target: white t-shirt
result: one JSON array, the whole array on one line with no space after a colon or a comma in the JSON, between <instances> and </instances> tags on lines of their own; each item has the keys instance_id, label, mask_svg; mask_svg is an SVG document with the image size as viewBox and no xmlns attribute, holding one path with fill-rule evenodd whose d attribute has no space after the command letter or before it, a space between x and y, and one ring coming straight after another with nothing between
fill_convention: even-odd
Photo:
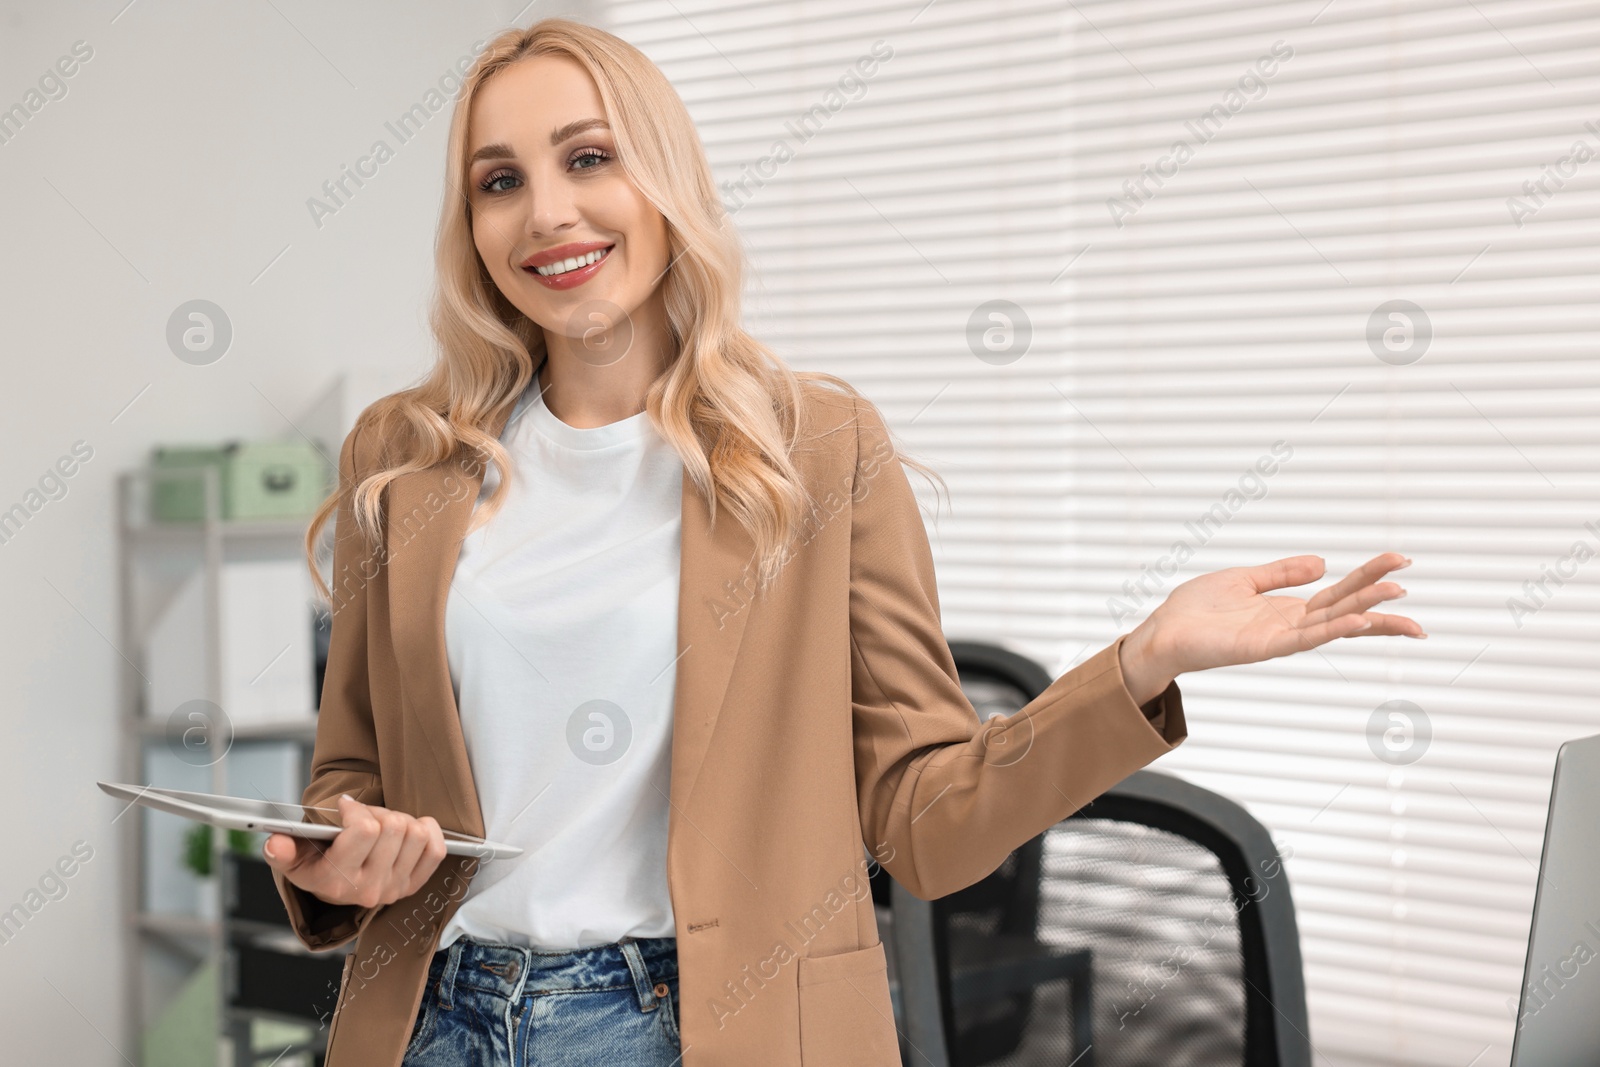
<instances>
[{"instance_id":1,"label":"white t-shirt","mask_svg":"<svg viewBox=\"0 0 1600 1067\"><path fill-rule=\"evenodd\" d=\"M441 934L441 948L466 935L553 952L637 937L671 936L675 930L665 871L681 539L682 459L654 429L646 412L595 428L575 428L559 420L542 401L536 376L512 412L500 439L512 456L512 481L503 510L464 540L446 603L446 652L488 839L523 847L520 857L482 862L459 909ZM499 483L500 471L490 464L478 503Z\"/></svg>"}]
</instances>

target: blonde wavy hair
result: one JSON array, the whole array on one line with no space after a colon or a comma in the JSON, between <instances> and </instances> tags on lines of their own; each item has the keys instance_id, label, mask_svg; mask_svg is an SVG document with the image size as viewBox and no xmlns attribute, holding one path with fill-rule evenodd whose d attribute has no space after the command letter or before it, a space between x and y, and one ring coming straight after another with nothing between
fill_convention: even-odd
<instances>
[{"instance_id":1,"label":"blonde wavy hair","mask_svg":"<svg viewBox=\"0 0 1600 1067\"><path fill-rule=\"evenodd\" d=\"M352 513L373 552L382 542L381 492L394 478L454 460L474 465L490 459L501 472L511 471L510 455L488 428L500 412L513 406L545 358L544 332L501 294L475 248L466 183L470 109L479 89L501 69L526 57L566 55L586 68L599 90L624 172L665 218L671 258L661 286L677 356L647 390L646 407L652 425L681 456L688 474L709 502L713 525L719 501L749 531L756 546L758 592L777 576L788 543L799 534L812 504L791 456L797 442L803 382L826 382L861 400L859 391L834 374L796 371L739 326L745 261L742 246L723 206L701 141L683 102L661 71L638 49L604 30L566 19L550 18L494 36L464 78L449 128L445 195L435 247L437 278L429 320L440 355L421 383L377 400L362 413L385 446L381 464L352 489ZM304 552L320 597L331 598L316 561L316 544L347 487L340 486L317 508L307 532ZM512 479L503 476L468 528L475 530L499 511ZM902 461L930 477L938 474L896 449Z\"/></svg>"}]
</instances>

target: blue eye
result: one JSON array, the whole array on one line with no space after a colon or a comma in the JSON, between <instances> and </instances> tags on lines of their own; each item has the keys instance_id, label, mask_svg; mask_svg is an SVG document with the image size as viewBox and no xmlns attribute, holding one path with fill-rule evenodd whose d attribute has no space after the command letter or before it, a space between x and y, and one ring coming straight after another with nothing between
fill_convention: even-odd
<instances>
[{"instance_id":1,"label":"blue eye","mask_svg":"<svg viewBox=\"0 0 1600 1067\"><path fill-rule=\"evenodd\" d=\"M504 190L491 188L495 183L503 179L516 177L510 172L505 170L501 170L492 173L481 182L478 187L481 192L503 192Z\"/></svg>"},{"instance_id":2,"label":"blue eye","mask_svg":"<svg viewBox=\"0 0 1600 1067\"><path fill-rule=\"evenodd\" d=\"M591 147L582 149L569 158L569 166L577 163L582 160L590 160L593 162L572 168L577 171L597 169L612 158L601 149ZM495 188L497 183L505 179L517 180L514 172L504 169L493 171L476 187L483 193L502 193L510 190L504 188Z\"/></svg>"}]
</instances>

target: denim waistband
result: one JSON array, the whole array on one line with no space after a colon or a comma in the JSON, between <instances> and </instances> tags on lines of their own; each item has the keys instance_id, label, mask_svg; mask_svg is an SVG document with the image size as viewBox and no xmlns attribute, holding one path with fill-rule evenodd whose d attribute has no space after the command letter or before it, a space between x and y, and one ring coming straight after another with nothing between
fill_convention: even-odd
<instances>
[{"instance_id":1,"label":"denim waistband","mask_svg":"<svg viewBox=\"0 0 1600 1067\"><path fill-rule=\"evenodd\" d=\"M437 979L441 1005L450 1009L459 994L468 990L512 1000L534 994L634 987L641 1008L648 1011L660 994L656 986L678 975L675 937L625 938L615 943L563 951L544 951L507 944L479 942L463 934L447 948L436 952L430 967L430 986Z\"/></svg>"}]
</instances>

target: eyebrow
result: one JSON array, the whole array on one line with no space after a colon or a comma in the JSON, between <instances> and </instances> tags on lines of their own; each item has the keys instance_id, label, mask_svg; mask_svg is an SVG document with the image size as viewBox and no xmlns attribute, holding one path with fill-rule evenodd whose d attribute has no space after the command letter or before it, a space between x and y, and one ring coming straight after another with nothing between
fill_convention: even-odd
<instances>
[{"instance_id":1,"label":"eyebrow","mask_svg":"<svg viewBox=\"0 0 1600 1067\"><path fill-rule=\"evenodd\" d=\"M611 130L609 124L603 118L588 118L573 121L552 131L550 141L551 147L557 147L570 138L593 129ZM483 158L515 158L515 152L509 145L502 143L495 143L480 147L472 155L468 161L469 166Z\"/></svg>"}]
</instances>

